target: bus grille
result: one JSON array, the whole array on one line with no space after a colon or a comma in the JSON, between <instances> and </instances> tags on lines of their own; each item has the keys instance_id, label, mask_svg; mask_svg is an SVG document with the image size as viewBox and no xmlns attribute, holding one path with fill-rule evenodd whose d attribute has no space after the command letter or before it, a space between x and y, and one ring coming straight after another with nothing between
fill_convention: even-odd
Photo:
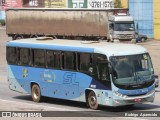
<instances>
[{"instance_id":1,"label":"bus grille","mask_svg":"<svg viewBox=\"0 0 160 120\"><path fill-rule=\"evenodd\" d=\"M125 102L129 104L135 103L135 101L133 100L126 100ZM148 101L144 98L142 98L140 102L141 103L146 102Z\"/></svg>"},{"instance_id":2,"label":"bus grille","mask_svg":"<svg viewBox=\"0 0 160 120\"><path fill-rule=\"evenodd\" d=\"M148 94L147 93L143 94L135 95L128 95L126 96L131 97L140 96Z\"/></svg>"}]
</instances>

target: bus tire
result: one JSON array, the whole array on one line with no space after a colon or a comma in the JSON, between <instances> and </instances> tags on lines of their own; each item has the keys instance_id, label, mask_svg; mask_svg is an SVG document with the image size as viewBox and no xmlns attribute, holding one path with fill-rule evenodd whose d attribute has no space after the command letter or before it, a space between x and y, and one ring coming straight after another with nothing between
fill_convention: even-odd
<instances>
[{"instance_id":1,"label":"bus tire","mask_svg":"<svg viewBox=\"0 0 160 120\"><path fill-rule=\"evenodd\" d=\"M90 108L95 110L98 109L98 106L96 94L92 91L90 91L88 95L87 101L88 99L88 104Z\"/></svg>"},{"instance_id":2,"label":"bus tire","mask_svg":"<svg viewBox=\"0 0 160 120\"><path fill-rule=\"evenodd\" d=\"M41 102L42 100L41 92L39 86L36 84L35 83L32 87L32 93L31 91L33 101L36 102Z\"/></svg>"}]
</instances>

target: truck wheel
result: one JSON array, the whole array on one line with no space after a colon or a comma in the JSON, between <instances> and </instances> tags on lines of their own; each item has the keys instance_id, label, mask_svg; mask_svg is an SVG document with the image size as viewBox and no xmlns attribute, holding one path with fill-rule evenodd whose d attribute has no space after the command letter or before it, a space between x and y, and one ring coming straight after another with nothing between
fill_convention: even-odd
<instances>
[{"instance_id":1,"label":"truck wheel","mask_svg":"<svg viewBox=\"0 0 160 120\"><path fill-rule=\"evenodd\" d=\"M88 104L90 108L95 110L98 109L97 97L96 96L94 92L92 91L90 91L88 95Z\"/></svg>"},{"instance_id":2,"label":"truck wheel","mask_svg":"<svg viewBox=\"0 0 160 120\"><path fill-rule=\"evenodd\" d=\"M38 85L36 84L35 83L32 87L32 93L31 91L33 101L36 102L41 102L42 98L40 89Z\"/></svg>"},{"instance_id":3,"label":"truck wheel","mask_svg":"<svg viewBox=\"0 0 160 120\"><path fill-rule=\"evenodd\" d=\"M37 35L31 35L30 38L37 38L39 36Z\"/></svg>"},{"instance_id":4,"label":"truck wheel","mask_svg":"<svg viewBox=\"0 0 160 120\"><path fill-rule=\"evenodd\" d=\"M13 40L23 39L23 36L21 35L15 35L13 38Z\"/></svg>"},{"instance_id":5,"label":"truck wheel","mask_svg":"<svg viewBox=\"0 0 160 120\"><path fill-rule=\"evenodd\" d=\"M142 38L141 41L144 42L145 42L145 38Z\"/></svg>"}]
</instances>

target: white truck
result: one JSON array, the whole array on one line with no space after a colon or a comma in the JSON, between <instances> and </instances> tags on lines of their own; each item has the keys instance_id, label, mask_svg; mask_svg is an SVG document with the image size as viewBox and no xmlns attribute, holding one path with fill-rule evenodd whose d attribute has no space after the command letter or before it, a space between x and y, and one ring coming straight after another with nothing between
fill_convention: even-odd
<instances>
[{"instance_id":1,"label":"white truck","mask_svg":"<svg viewBox=\"0 0 160 120\"><path fill-rule=\"evenodd\" d=\"M126 14L120 14L116 15L110 15L109 18L109 32L112 40L129 40L127 39L135 40L135 28L134 21L133 17Z\"/></svg>"},{"instance_id":2,"label":"white truck","mask_svg":"<svg viewBox=\"0 0 160 120\"><path fill-rule=\"evenodd\" d=\"M100 40L98 39L105 40L112 40L116 39L121 40L125 39L130 40L135 39L135 31L133 18L130 16L125 15L125 16L120 15L114 16L115 11L121 10L123 9L56 9L50 8L52 9L42 8L22 8L18 9L14 8L11 8L6 10L6 31L8 35L9 36L13 38L13 40L19 39L22 38L29 38L45 36L51 36L55 38L62 39L69 39L90 40Z\"/></svg>"}]
</instances>

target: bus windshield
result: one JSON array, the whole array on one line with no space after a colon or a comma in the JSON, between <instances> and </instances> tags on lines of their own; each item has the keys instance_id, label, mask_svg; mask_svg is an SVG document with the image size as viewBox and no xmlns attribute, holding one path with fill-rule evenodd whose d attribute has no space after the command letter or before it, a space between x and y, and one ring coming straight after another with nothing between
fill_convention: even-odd
<instances>
[{"instance_id":1,"label":"bus windshield","mask_svg":"<svg viewBox=\"0 0 160 120\"><path fill-rule=\"evenodd\" d=\"M113 68L113 82L118 85L133 85L142 84L146 84L146 83L154 80L153 76L153 69L152 65L151 60L148 54L142 54L138 55L122 56L118 56L110 57L111 64Z\"/></svg>"},{"instance_id":2,"label":"bus windshield","mask_svg":"<svg viewBox=\"0 0 160 120\"><path fill-rule=\"evenodd\" d=\"M135 30L134 27L134 23L115 23L114 26L114 31L134 31Z\"/></svg>"}]
</instances>

